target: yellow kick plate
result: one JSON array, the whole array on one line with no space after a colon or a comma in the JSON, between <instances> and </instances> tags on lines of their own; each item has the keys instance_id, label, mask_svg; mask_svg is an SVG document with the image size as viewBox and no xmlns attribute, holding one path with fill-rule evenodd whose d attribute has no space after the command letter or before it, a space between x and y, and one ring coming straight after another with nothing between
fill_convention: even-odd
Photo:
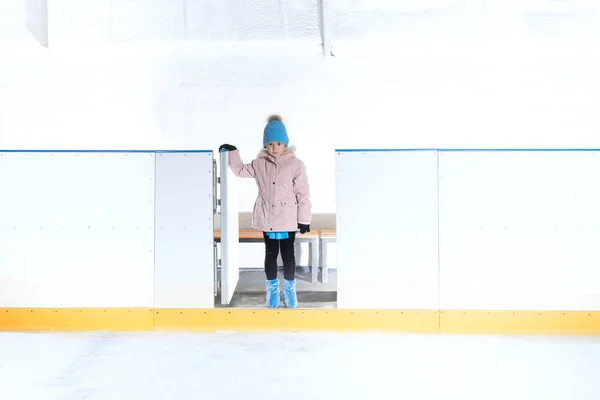
<instances>
[{"instance_id":1,"label":"yellow kick plate","mask_svg":"<svg viewBox=\"0 0 600 400\"><path fill-rule=\"evenodd\" d=\"M396 332L419 333L434 333L439 331L439 314L437 310L363 310L311 309L221 309L199 310L161 309L155 311L155 330L216 331L220 330L233 331L246 331L343 332Z\"/></svg>"},{"instance_id":2,"label":"yellow kick plate","mask_svg":"<svg viewBox=\"0 0 600 400\"><path fill-rule=\"evenodd\" d=\"M15 308L13 309L0 309L0 330L9 331L90 331L97 330L120 331L141 331L153 329L153 309L149 308Z\"/></svg>"},{"instance_id":3,"label":"yellow kick plate","mask_svg":"<svg viewBox=\"0 0 600 400\"><path fill-rule=\"evenodd\" d=\"M356 332L489 334L600 334L600 311L496 311L474 310L359 310L321 309L168 309L136 308L12 308L0 310L0 331L82 331L97 330L120 331L189 331L212 332L218 331L261 332L285 331L292 332Z\"/></svg>"},{"instance_id":4,"label":"yellow kick plate","mask_svg":"<svg viewBox=\"0 0 600 400\"><path fill-rule=\"evenodd\" d=\"M509 311L463 310L441 310L440 315L440 329L441 333L472 334L589 334L600 334L600 312L596 311Z\"/></svg>"}]
</instances>

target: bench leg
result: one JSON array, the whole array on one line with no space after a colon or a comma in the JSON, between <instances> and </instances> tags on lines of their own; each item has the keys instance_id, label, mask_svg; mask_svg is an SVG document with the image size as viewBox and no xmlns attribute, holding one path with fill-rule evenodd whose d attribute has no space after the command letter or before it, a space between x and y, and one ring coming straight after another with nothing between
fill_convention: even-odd
<instances>
[{"instance_id":1,"label":"bench leg","mask_svg":"<svg viewBox=\"0 0 600 400\"><path fill-rule=\"evenodd\" d=\"M311 253L311 267L312 271L311 276L311 283L317 283L318 278L319 266L319 258L318 239L315 239L310 241Z\"/></svg>"},{"instance_id":2,"label":"bench leg","mask_svg":"<svg viewBox=\"0 0 600 400\"><path fill-rule=\"evenodd\" d=\"M323 241L321 250L322 256L321 262L322 264L322 283L326 283L328 282L328 278L327 257L327 246L328 242L327 241Z\"/></svg>"}]
</instances>

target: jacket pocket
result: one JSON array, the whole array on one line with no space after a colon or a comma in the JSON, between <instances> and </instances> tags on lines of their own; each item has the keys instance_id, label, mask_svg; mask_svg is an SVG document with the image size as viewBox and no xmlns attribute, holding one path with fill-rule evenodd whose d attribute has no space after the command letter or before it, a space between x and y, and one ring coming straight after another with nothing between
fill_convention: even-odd
<instances>
[{"instance_id":1,"label":"jacket pocket","mask_svg":"<svg viewBox=\"0 0 600 400\"><path fill-rule=\"evenodd\" d=\"M257 199L254 206L253 211L253 224L262 228L266 223L266 213L265 204L264 200L260 199Z\"/></svg>"},{"instance_id":2,"label":"jacket pocket","mask_svg":"<svg viewBox=\"0 0 600 400\"><path fill-rule=\"evenodd\" d=\"M286 199L281 201L280 202L281 206L286 207L297 207L297 203L296 199Z\"/></svg>"}]
</instances>

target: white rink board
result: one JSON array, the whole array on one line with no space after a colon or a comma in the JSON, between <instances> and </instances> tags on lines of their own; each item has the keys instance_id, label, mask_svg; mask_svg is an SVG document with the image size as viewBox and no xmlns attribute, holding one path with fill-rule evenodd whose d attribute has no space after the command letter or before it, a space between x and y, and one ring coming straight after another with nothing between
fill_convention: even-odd
<instances>
[{"instance_id":1,"label":"white rink board","mask_svg":"<svg viewBox=\"0 0 600 400\"><path fill-rule=\"evenodd\" d=\"M336 151L337 219L337 264L340 271L337 277L338 287L338 309L435 309L439 308L438 289L437 153L433 151L383 151Z\"/></svg>"},{"instance_id":2,"label":"white rink board","mask_svg":"<svg viewBox=\"0 0 600 400\"><path fill-rule=\"evenodd\" d=\"M154 266L154 153L86 152L0 152L0 184L2 191L0 198L0 307L149 307L153 306Z\"/></svg>"},{"instance_id":3,"label":"white rink board","mask_svg":"<svg viewBox=\"0 0 600 400\"><path fill-rule=\"evenodd\" d=\"M527 310L600 310L600 186L597 181L600 174L600 153L588 151L452 151L439 154L440 184L440 278L441 292L440 303L442 309Z\"/></svg>"},{"instance_id":4,"label":"white rink board","mask_svg":"<svg viewBox=\"0 0 600 400\"><path fill-rule=\"evenodd\" d=\"M214 308L213 279L213 152L205 152L174 152L156 153L156 213L155 306L159 308Z\"/></svg>"}]
</instances>

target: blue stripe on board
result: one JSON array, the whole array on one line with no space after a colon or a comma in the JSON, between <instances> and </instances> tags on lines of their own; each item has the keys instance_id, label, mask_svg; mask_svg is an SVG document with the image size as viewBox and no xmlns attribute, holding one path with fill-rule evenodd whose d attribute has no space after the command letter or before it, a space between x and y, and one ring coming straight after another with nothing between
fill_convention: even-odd
<instances>
[{"instance_id":1,"label":"blue stripe on board","mask_svg":"<svg viewBox=\"0 0 600 400\"><path fill-rule=\"evenodd\" d=\"M579 152L600 151L598 148L471 148L473 149L465 148L406 148L404 149L336 149L335 152L393 152L416 151L429 151L452 152L518 152L516 151L525 152L570 152Z\"/></svg>"},{"instance_id":2,"label":"blue stripe on board","mask_svg":"<svg viewBox=\"0 0 600 400\"><path fill-rule=\"evenodd\" d=\"M212 153L214 150L27 150L9 149L11 150L0 149L0 153Z\"/></svg>"},{"instance_id":3,"label":"blue stripe on board","mask_svg":"<svg viewBox=\"0 0 600 400\"><path fill-rule=\"evenodd\" d=\"M439 149L435 148L406 148L402 149L336 149L335 152L376 152L395 151L399 152L400 151L439 151Z\"/></svg>"}]
</instances>

